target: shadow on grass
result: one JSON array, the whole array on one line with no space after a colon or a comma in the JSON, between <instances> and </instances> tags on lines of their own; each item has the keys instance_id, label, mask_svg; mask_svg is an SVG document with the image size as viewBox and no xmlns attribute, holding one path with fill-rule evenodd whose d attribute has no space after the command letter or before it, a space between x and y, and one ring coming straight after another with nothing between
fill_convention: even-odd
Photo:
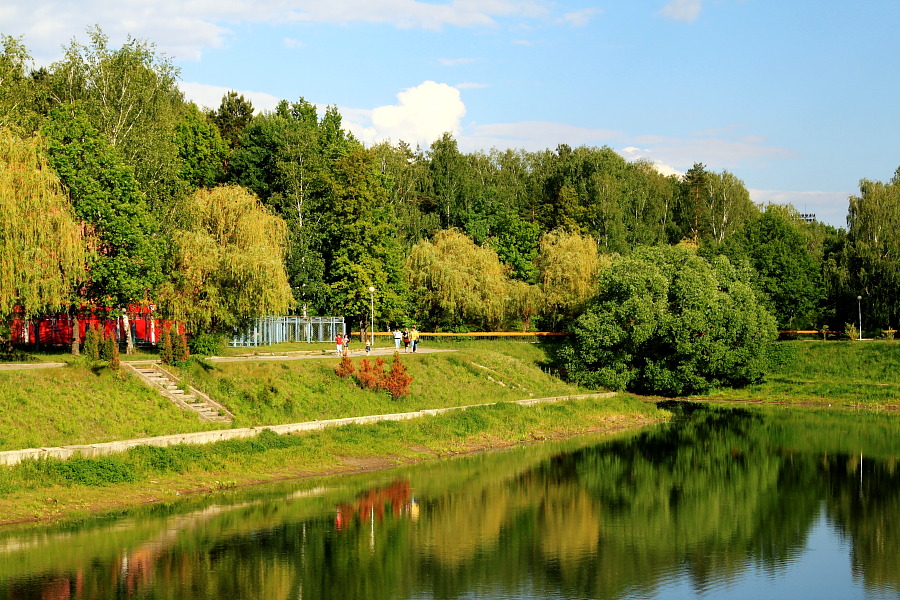
<instances>
[{"instance_id":1,"label":"shadow on grass","mask_svg":"<svg viewBox=\"0 0 900 600\"><path fill-rule=\"evenodd\" d=\"M557 340L539 340L535 345L542 350L544 356L544 360L540 360L536 363L542 371L546 372L565 381L568 381L567 370L560 351L567 345L567 341Z\"/></svg>"}]
</instances>

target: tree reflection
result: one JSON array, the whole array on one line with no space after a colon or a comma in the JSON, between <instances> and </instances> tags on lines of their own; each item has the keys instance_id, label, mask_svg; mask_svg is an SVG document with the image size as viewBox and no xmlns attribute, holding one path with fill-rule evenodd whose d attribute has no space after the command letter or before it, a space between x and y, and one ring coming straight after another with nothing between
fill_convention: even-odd
<instances>
[{"instance_id":1,"label":"tree reflection","mask_svg":"<svg viewBox=\"0 0 900 600\"><path fill-rule=\"evenodd\" d=\"M557 453L523 467L500 454L444 463L315 504L290 494L289 501L245 502L166 519L120 545L82 544L54 559L55 568L41 567L41 546L0 554L0 598L317 598L326 599L501 596L518 594L525 587L535 596L613 598L664 591L674 580L689 580L696 595L742 578L750 569L779 578L799 560L822 513L852 543L853 574L870 589L900 594L900 483L894 447L896 421L884 425L847 415L823 415L678 405L674 422L630 437ZM847 449L865 443L876 449L868 459Z\"/></svg>"}]
</instances>

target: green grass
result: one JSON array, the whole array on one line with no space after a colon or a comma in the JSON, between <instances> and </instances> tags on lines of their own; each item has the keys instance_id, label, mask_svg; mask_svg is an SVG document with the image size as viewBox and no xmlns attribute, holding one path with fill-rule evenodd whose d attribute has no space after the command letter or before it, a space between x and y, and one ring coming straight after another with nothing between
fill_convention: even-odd
<instances>
[{"instance_id":1,"label":"green grass","mask_svg":"<svg viewBox=\"0 0 900 600\"><path fill-rule=\"evenodd\" d=\"M713 398L802 403L824 403L849 406L863 405L875 408L898 405L900 394L900 341L858 341L791 341L778 343L779 361L762 383L739 389L721 389L709 396Z\"/></svg>"},{"instance_id":2,"label":"green grass","mask_svg":"<svg viewBox=\"0 0 900 600\"><path fill-rule=\"evenodd\" d=\"M94 443L180 432L199 431L221 427L200 422L195 415L183 412L167 400L132 377L120 377L106 368L92 369L85 366L68 366L63 368L19 371L0 371L0 444L0 450L55 446L77 443Z\"/></svg>"},{"instance_id":3,"label":"green grass","mask_svg":"<svg viewBox=\"0 0 900 600\"><path fill-rule=\"evenodd\" d=\"M124 453L92 459L79 458L62 461L53 459L27 460L13 467L0 468L0 515L9 520L80 511L95 498L102 497L106 503L147 501L147 493L159 494L161 489L216 489L222 480L234 485L274 478L349 469L347 460L377 457L395 464L545 438L632 426L667 418L668 413L629 395L602 399L584 399L527 407L510 404L497 404L407 421L346 426L298 435L279 435L266 431L254 438L225 441L201 446L137 447Z\"/></svg>"},{"instance_id":4,"label":"green grass","mask_svg":"<svg viewBox=\"0 0 900 600\"><path fill-rule=\"evenodd\" d=\"M451 345L458 352L435 354L401 354L401 358L414 378L411 395L396 402L387 393L362 390L354 381L341 379L333 373L339 359L331 357L314 360L226 363L196 362L182 370L191 383L224 404L237 416L233 427L239 427L398 412L584 392L542 371L539 365L549 360L546 346L508 342L471 342ZM118 376L107 368L62 355L40 355L36 358L50 363L65 358L70 364L60 369L0 371L0 450L100 442L213 429L224 427L200 422L194 413L186 413L130 375ZM277 353L284 351L280 346L261 349Z\"/></svg>"},{"instance_id":5,"label":"green grass","mask_svg":"<svg viewBox=\"0 0 900 600\"><path fill-rule=\"evenodd\" d=\"M333 372L339 361L336 357L313 360L225 363L197 362L179 371L195 386L226 405L236 416L235 426L250 426L411 411L541 397L577 394L589 391L566 383L542 370L540 366L550 360L546 346L513 342L469 342L445 346L454 352L429 354L399 354L400 358L413 378L410 395L395 401L386 393L362 390L353 379L341 379ZM364 357L358 356L352 359L358 366ZM394 358L387 357L386 369Z\"/></svg>"}]
</instances>

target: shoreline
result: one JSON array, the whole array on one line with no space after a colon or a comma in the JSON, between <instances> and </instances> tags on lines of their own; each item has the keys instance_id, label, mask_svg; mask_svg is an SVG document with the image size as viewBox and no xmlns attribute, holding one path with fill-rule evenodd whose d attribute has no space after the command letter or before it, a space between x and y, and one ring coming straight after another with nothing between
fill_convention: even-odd
<instances>
[{"instance_id":1,"label":"shoreline","mask_svg":"<svg viewBox=\"0 0 900 600\"><path fill-rule=\"evenodd\" d=\"M70 485L39 488L0 497L0 528L12 528L18 526L47 526L55 523L98 517L151 504L177 501L186 497L283 481L381 470L428 461L586 435L610 435L663 422L668 418L646 414L630 413L601 414L597 411L592 422L582 428L543 419L528 430L525 437L518 439L501 439L498 432L487 430L459 445L446 446L446 440L436 440L429 448L418 444L406 446L406 453L400 456L390 446L396 439L385 438L382 445L361 453L355 453L349 447L346 454L333 456L334 462L292 463L290 453L285 453L280 468L269 468L253 473L226 470L168 474L133 483L98 486ZM267 450L270 459L282 451ZM457 417L466 414L458 411Z\"/></svg>"}]
</instances>

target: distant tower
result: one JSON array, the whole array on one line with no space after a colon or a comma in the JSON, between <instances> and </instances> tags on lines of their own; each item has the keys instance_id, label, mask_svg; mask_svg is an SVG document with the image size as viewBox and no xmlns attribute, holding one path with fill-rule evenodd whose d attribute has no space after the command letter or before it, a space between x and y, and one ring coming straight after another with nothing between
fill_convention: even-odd
<instances>
[{"instance_id":1,"label":"distant tower","mask_svg":"<svg viewBox=\"0 0 900 600\"><path fill-rule=\"evenodd\" d=\"M805 213L799 215L801 220L808 224L812 224L812 223L816 222L816 213Z\"/></svg>"}]
</instances>

